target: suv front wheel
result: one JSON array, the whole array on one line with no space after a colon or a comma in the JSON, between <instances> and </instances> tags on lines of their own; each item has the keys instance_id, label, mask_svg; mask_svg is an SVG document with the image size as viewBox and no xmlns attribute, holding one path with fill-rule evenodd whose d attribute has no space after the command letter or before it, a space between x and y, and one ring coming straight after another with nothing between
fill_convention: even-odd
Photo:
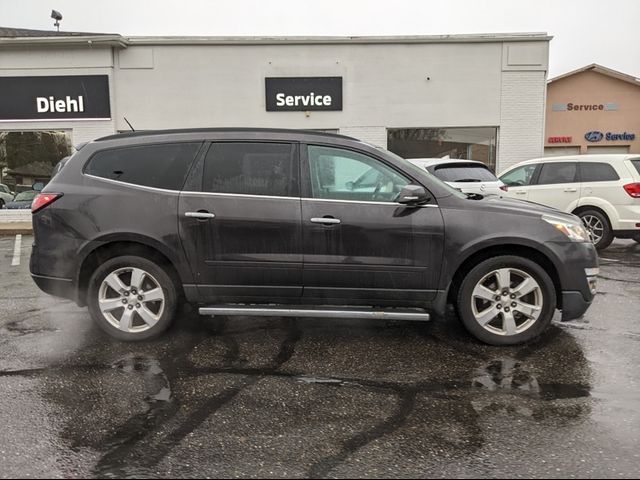
<instances>
[{"instance_id":1,"label":"suv front wheel","mask_svg":"<svg viewBox=\"0 0 640 480\"><path fill-rule=\"evenodd\" d=\"M516 256L501 256L488 259L475 266L463 280L458 295L457 304L461 319L467 330L479 340L492 345L512 345L522 343L533 339L540 335L550 324L556 307L556 295L553 281L540 265L530 260Z\"/></svg>"},{"instance_id":2,"label":"suv front wheel","mask_svg":"<svg viewBox=\"0 0 640 480\"><path fill-rule=\"evenodd\" d=\"M129 341L147 340L159 336L171 324L176 310L177 294L174 283L166 271L148 259L136 256L123 256L110 259L99 267L91 277L88 292L88 305L91 316L106 333L120 340Z\"/></svg>"}]
</instances>

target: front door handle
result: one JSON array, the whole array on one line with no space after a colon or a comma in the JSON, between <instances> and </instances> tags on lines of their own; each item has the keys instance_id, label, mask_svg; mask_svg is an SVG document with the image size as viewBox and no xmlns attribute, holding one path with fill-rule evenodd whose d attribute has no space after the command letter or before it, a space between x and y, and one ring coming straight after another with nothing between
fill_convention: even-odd
<instances>
[{"instance_id":1,"label":"front door handle","mask_svg":"<svg viewBox=\"0 0 640 480\"><path fill-rule=\"evenodd\" d=\"M340 219L338 219L330 217L315 217L310 219L311 223L316 223L328 225L340 224L341 223Z\"/></svg>"},{"instance_id":2,"label":"front door handle","mask_svg":"<svg viewBox=\"0 0 640 480\"><path fill-rule=\"evenodd\" d=\"M209 212L203 211L199 211L197 212L187 212L185 213L185 217L191 218L202 219L202 220L207 219L211 219L215 218L215 214Z\"/></svg>"},{"instance_id":3,"label":"front door handle","mask_svg":"<svg viewBox=\"0 0 640 480\"><path fill-rule=\"evenodd\" d=\"M577 192L577 188L567 188L563 190L565 191L563 192L569 193L573 193Z\"/></svg>"}]
</instances>

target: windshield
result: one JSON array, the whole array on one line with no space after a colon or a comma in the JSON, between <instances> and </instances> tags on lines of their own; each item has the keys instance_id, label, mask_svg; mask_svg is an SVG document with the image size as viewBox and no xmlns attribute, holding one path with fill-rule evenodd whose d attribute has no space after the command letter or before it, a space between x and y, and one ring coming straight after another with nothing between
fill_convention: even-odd
<instances>
[{"instance_id":1,"label":"windshield","mask_svg":"<svg viewBox=\"0 0 640 480\"><path fill-rule=\"evenodd\" d=\"M23 201L31 201L37 196L37 192L35 191L26 191L20 193L15 197L14 201L18 202Z\"/></svg>"},{"instance_id":2,"label":"windshield","mask_svg":"<svg viewBox=\"0 0 640 480\"><path fill-rule=\"evenodd\" d=\"M0 193L10 193L10 191L9 189L6 185L0 184Z\"/></svg>"},{"instance_id":3,"label":"windshield","mask_svg":"<svg viewBox=\"0 0 640 480\"><path fill-rule=\"evenodd\" d=\"M453 182L497 182L498 180L487 168L482 165L459 164L435 166L433 174L444 181Z\"/></svg>"}]
</instances>

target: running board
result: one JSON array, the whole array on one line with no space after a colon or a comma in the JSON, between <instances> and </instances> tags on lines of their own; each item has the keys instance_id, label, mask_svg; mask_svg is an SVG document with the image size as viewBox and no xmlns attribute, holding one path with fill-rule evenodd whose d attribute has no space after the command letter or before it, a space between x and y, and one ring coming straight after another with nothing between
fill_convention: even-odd
<instances>
[{"instance_id":1,"label":"running board","mask_svg":"<svg viewBox=\"0 0 640 480\"><path fill-rule=\"evenodd\" d=\"M218 315L233 316L239 315L246 316L279 317L294 317L315 318L319 317L330 318L375 319L400 320L427 321L431 316L420 309L390 309L384 310L380 309L354 308L345 307L337 308L311 308L297 307L293 308L269 306L247 305L240 306L234 305L219 305L221 306L201 307L198 314L212 316Z\"/></svg>"}]
</instances>

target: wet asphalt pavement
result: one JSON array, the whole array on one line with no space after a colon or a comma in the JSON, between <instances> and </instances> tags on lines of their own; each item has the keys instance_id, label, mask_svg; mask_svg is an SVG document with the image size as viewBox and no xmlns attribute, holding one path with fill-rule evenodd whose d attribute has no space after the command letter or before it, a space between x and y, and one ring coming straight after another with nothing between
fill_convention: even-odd
<instances>
[{"instance_id":1,"label":"wet asphalt pavement","mask_svg":"<svg viewBox=\"0 0 640 480\"><path fill-rule=\"evenodd\" d=\"M478 344L465 333L455 318L427 323L308 319L203 318L185 309L176 325L160 340L143 344L124 344L110 339L93 325L86 310L39 292L27 273L31 238L25 236L20 266L12 266L14 237L0 237L0 476L5 477L436 477L638 477L640 460L640 244L620 240L603 253L599 295L584 319L564 324L557 322L537 343L501 349Z\"/></svg>"}]
</instances>

